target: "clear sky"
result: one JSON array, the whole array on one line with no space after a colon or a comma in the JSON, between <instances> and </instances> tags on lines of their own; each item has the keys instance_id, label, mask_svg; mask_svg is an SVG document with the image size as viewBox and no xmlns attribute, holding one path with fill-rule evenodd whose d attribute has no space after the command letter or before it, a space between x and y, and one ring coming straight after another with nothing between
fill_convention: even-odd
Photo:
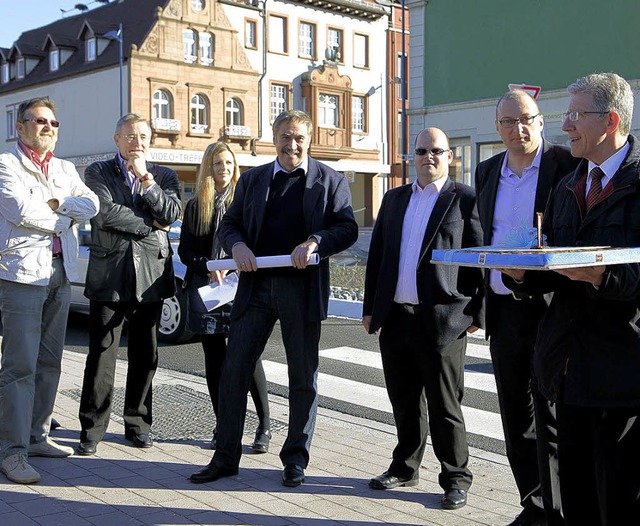
<instances>
[{"instance_id":1,"label":"clear sky","mask_svg":"<svg viewBox=\"0 0 640 526\"><path fill-rule=\"evenodd\" d=\"M81 2L77 0L0 0L0 47L8 48L12 45L22 32L48 24L62 17L62 9L70 11L67 16L78 14L74 7L77 3L83 3L90 8L95 8L99 4L93 4L91 0L85 0Z\"/></svg>"}]
</instances>

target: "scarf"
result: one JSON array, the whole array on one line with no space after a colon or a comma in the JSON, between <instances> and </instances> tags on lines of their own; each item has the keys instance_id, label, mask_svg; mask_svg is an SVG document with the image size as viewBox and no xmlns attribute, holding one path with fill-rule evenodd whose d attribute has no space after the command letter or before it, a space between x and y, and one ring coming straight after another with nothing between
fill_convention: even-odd
<instances>
[{"instance_id":1,"label":"scarf","mask_svg":"<svg viewBox=\"0 0 640 526\"><path fill-rule=\"evenodd\" d=\"M217 235L223 217L226 211L226 203L231 191L231 183L224 188L222 192L215 191L214 207L211 232L213 236L211 259L221 259L225 254Z\"/></svg>"}]
</instances>

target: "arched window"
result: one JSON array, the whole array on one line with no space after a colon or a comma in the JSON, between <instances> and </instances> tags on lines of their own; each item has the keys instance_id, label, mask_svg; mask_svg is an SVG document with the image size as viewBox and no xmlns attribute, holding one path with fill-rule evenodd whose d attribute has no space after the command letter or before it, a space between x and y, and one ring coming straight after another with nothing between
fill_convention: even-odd
<instances>
[{"instance_id":1,"label":"arched window","mask_svg":"<svg viewBox=\"0 0 640 526\"><path fill-rule=\"evenodd\" d=\"M195 63L197 59L197 49L196 45L197 41L197 35L196 31L189 29L183 29L183 39L184 61L190 64Z\"/></svg>"},{"instance_id":2,"label":"arched window","mask_svg":"<svg viewBox=\"0 0 640 526\"><path fill-rule=\"evenodd\" d=\"M191 97L190 109L191 113L191 123L190 128L193 133L208 133L209 129L209 105L205 96L201 94L196 94Z\"/></svg>"},{"instance_id":3,"label":"arched window","mask_svg":"<svg viewBox=\"0 0 640 526\"><path fill-rule=\"evenodd\" d=\"M199 35L200 59L200 63L207 66L213 64L214 60L214 39L212 34L204 32L200 32Z\"/></svg>"},{"instance_id":4,"label":"arched window","mask_svg":"<svg viewBox=\"0 0 640 526\"><path fill-rule=\"evenodd\" d=\"M173 111L172 112L171 95L165 89L159 89L153 93L152 108L152 114L154 119L160 118L165 119L171 119Z\"/></svg>"},{"instance_id":5,"label":"arched window","mask_svg":"<svg viewBox=\"0 0 640 526\"><path fill-rule=\"evenodd\" d=\"M240 101L235 98L230 98L226 104L226 126L243 125L244 118L243 117L242 105Z\"/></svg>"}]
</instances>

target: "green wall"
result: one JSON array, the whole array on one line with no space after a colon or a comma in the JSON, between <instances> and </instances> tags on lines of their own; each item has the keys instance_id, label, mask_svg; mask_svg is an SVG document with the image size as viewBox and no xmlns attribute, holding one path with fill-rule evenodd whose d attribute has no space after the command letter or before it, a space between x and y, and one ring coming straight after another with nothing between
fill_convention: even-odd
<instances>
[{"instance_id":1,"label":"green wall","mask_svg":"<svg viewBox=\"0 0 640 526\"><path fill-rule=\"evenodd\" d=\"M430 0L426 8L423 35L425 47L424 65L426 106L497 97L506 91L509 83L524 83L542 86L543 91L562 89L579 77L595 71L614 71L627 79L640 79L640 0Z\"/></svg>"}]
</instances>

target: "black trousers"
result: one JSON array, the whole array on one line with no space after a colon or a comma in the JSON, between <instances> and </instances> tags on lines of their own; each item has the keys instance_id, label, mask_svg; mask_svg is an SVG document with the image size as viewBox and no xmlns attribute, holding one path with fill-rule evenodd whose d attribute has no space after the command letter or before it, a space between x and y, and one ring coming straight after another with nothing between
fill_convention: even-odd
<instances>
[{"instance_id":1,"label":"black trousers","mask_svg":"<svg viewBox=\"0 0 640 526\"><path fill-rule=\"evenodd\" d=\"M506 452L519 493L521 505L531 513L541 516L546 513L548 525L562 526L564 522L562 517L557 454L557 436L555 408L539 394L532 383L531 366L539 320L544 312L545 304L542 298L517 300L511 295L501 296L490 292L488 308L491 309L490 348L506 445Z\"/></svg>"},{"instance_id":2,"label":"black trousers","mask_svg":"<svg viewBox=\"0 0 640 526\"><path fill-rule=\"evenodd\" d=\"M128 364L123 417L126 432L149 434L152 422L152 381L158 364L157 341L157 328L161 314L162 302L106 302L90 301L89 352L86 360L79 414L81 426L81 440L101 441L107 429L111 412L116 362L122 328L125 317L128 321L128 339L127 354Z\"/></svg>"},{"instance_id":3,"label":"black trousers","mask_svg":"<svg viewBox=\"0 0 640 526\"><path fill-rule=\"evenodd\" d=\"M227 349L227 334L217 333L219 334L201 334L201 340L205 358L205 376L215 416L217 422L219 411L219 390L222 368ZM267 383L261 360L258 360L251 380L250 391L259 421L259 427L263 430L270 430L270 416Z\"/></svg>"},{"instance_id":4,"label":"black trousers","mask_svg":"<svg viewBox=\"0 0 640 526\"><path fill-rule=\"evenodd\" d=\"M388 470L392 475L409 478L418 473L426 445L427 433L431 434L434 452L441 465L439 484L444 490L457 489L468 490L472 482L472 474L468 467L468 448L461 404L464 391L464 359L466 347L466 335L444 346L430 345L420 316L407 313L396 304L382 327L379 340L386 386L392 406L397 431L398 441L392 456L392 462Z\"/></svg>"},{"instance_id":5,"label":"black trousers","mask_svg":"<svg viewBox=\"0 0 640 526\"><path fill-rule=\"evenodd\" d=\"M614 526L637 524L640 520L640 408L595 408L570 405L560 401L557 405L560 478L563 508L567 526Z\"/></svg>"},{"instance_id":6,"label":"black trousers","mask_svg":"<svg viewBox=\"0 0 640 526\"><path fill-rule=\"evenodd\" d=\"M287 359L289 388L289 411L288 434L279 455L283 465L296 464L305 469L308 465L310 448L315 426L318 399L317 390L317 376L319 363L318 350L321 322L306 320L308 296L306 275L298 276L255 276L251 298L245 311L237 318L232 318L228 346L221 377L219 415L217 431L217 448L211 463L224 468L237 468L241 459L243 434L249 386L257 362L260 358L275 324L279 319Z\"/></svg>"}]
</instances>

